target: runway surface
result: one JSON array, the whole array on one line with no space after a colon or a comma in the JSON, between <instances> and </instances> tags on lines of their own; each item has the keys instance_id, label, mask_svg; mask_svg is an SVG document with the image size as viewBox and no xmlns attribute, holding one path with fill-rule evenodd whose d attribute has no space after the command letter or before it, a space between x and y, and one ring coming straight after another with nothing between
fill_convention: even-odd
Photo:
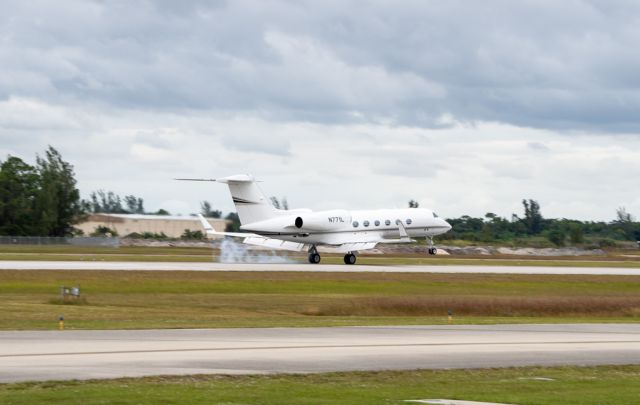
<instances>
[{"instance_id":1,"label":"runway surface","mask_svg":"<svg viewBox=\"0 0 640 405\"><path fill-rule=\"evenodd\" d=\"M588 275L640 275L640 268L588 267L505 266L463 265L398 265L394 266L384 265L341 265L286 263L210 263L198 262L194 263L180 262L115 262L51 261L0 261L0 269L31 270L139 270L166 271L275 271L298 272L347 272L351 273L362 272L459 273L533 274L565 274Z\"/></svg>"},{"instance_id":2,"label":"runway surface","mask_svg":"<svg viewBox=\"0 0 640 405\"><path fill-rule=\"evenodd\" d=\"M39 380L110 378L129 376L211 373L242 374L290 372L295 373L359 370L466 368L538 365L640 364L640 324L558 324L552 325L428 326L234 329L74 331L0 331L0 382Z\"/></svg>"}]
</instances>

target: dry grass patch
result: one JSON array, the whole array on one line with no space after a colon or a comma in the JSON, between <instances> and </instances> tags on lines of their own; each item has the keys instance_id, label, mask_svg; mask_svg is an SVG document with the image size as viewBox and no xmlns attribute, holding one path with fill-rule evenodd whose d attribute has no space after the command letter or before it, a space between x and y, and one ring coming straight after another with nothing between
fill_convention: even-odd
<instances>
[{"instance_id":1,"label":"dry grass patch","mask_svg":"<svg viewBox=\"0 0 640 405\"><path fill-rule=\"evenodd\" d=\"M468 316L576 316L640 316L640 297L598 297L588 296L566 297L551 296L543 297L406 297L389 296L385 297L370 297L358 298L343 302L336 302L323 306L313 306L304 311L304 315L327 316L441 316L445 315L450 311L457 315Z\"/></svg>"}]
</instances>

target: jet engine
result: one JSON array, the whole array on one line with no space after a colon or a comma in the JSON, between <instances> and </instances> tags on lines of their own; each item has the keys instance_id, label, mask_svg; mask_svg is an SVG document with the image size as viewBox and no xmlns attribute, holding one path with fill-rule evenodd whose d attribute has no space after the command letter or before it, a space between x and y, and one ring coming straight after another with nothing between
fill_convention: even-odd
<instances>
[{"instance_id":1,"label":"jet engine","mask_svg":"<svg viewBox=\"0 0 640 405\"><path fill-rule=\"evenodd\" d=\"M296 217L294 223L295 227L302 231L330 231L343 228L351 223L351 217L348 211L344 210L334 210L330 211L325 211L314 213L303 214Z\"/></svg>"}]
</instances>

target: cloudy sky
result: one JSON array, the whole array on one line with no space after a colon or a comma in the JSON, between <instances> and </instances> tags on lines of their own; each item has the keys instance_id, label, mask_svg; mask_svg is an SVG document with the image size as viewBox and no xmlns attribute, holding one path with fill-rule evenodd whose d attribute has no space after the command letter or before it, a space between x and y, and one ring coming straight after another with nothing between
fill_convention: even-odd
<instances>
[{"instance_id":1,"label":"cloudy sky","mask_svg":"<svg viewBox=\"0 0 640 405\"><path fill-rule=\"evenodd\" d=\"M0 1L0 160L10 154L31 161L50 144L74 165L83 197L99 188L144 197L148 210L162 208L184 215L196 211L204 198L225 212L234 209L224 185L173 182L172 177L214 177L248 172L263 180L266 195L286 196L291 206L319 209L403 207L412 198L446 216L522 213L522 198L538 199L544 216L612 220L619 205L640 218L640 2L634 1L370 1L80 1Z\"/></svg>"}]
</instances>

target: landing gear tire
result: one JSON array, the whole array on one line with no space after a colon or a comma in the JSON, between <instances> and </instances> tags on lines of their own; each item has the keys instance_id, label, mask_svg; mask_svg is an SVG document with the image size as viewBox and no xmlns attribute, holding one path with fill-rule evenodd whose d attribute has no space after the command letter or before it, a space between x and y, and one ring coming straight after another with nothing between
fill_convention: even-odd
<instances>
[{"instance_id":1,"label":"landing gear tire","mask_svg":"<svg viewBox=\"0 0 640 405\"><path fill-rule=\"evenodd\" d=\"M433 245L433 237L431 236L427 236L427 239L429 243L428 255L435 255L437 254L437 250Z\"/></svg>"},{"instance_id":2,"label":"landing gear tire","mask_svg":"<svg viewBox=\"0 0 640 405\"><path fill-rule=\"evenodd\" d=\"M319 254L317 253L310 253L308 257L308 259L309 263L314 264L318 264L321 260L321 258Z\"/></svg>"},{"instance_id":3,"label":"landing gear tire","mask_svg":"<svg viewBox=\"0 0 640 405\"><path fill-rule=\"evenodd\" d=\"M352 265L356 263L356 257L354 254L350 253L349 253L344 256L344 263L350 265Z\"/></svg>"}]
</instances>

